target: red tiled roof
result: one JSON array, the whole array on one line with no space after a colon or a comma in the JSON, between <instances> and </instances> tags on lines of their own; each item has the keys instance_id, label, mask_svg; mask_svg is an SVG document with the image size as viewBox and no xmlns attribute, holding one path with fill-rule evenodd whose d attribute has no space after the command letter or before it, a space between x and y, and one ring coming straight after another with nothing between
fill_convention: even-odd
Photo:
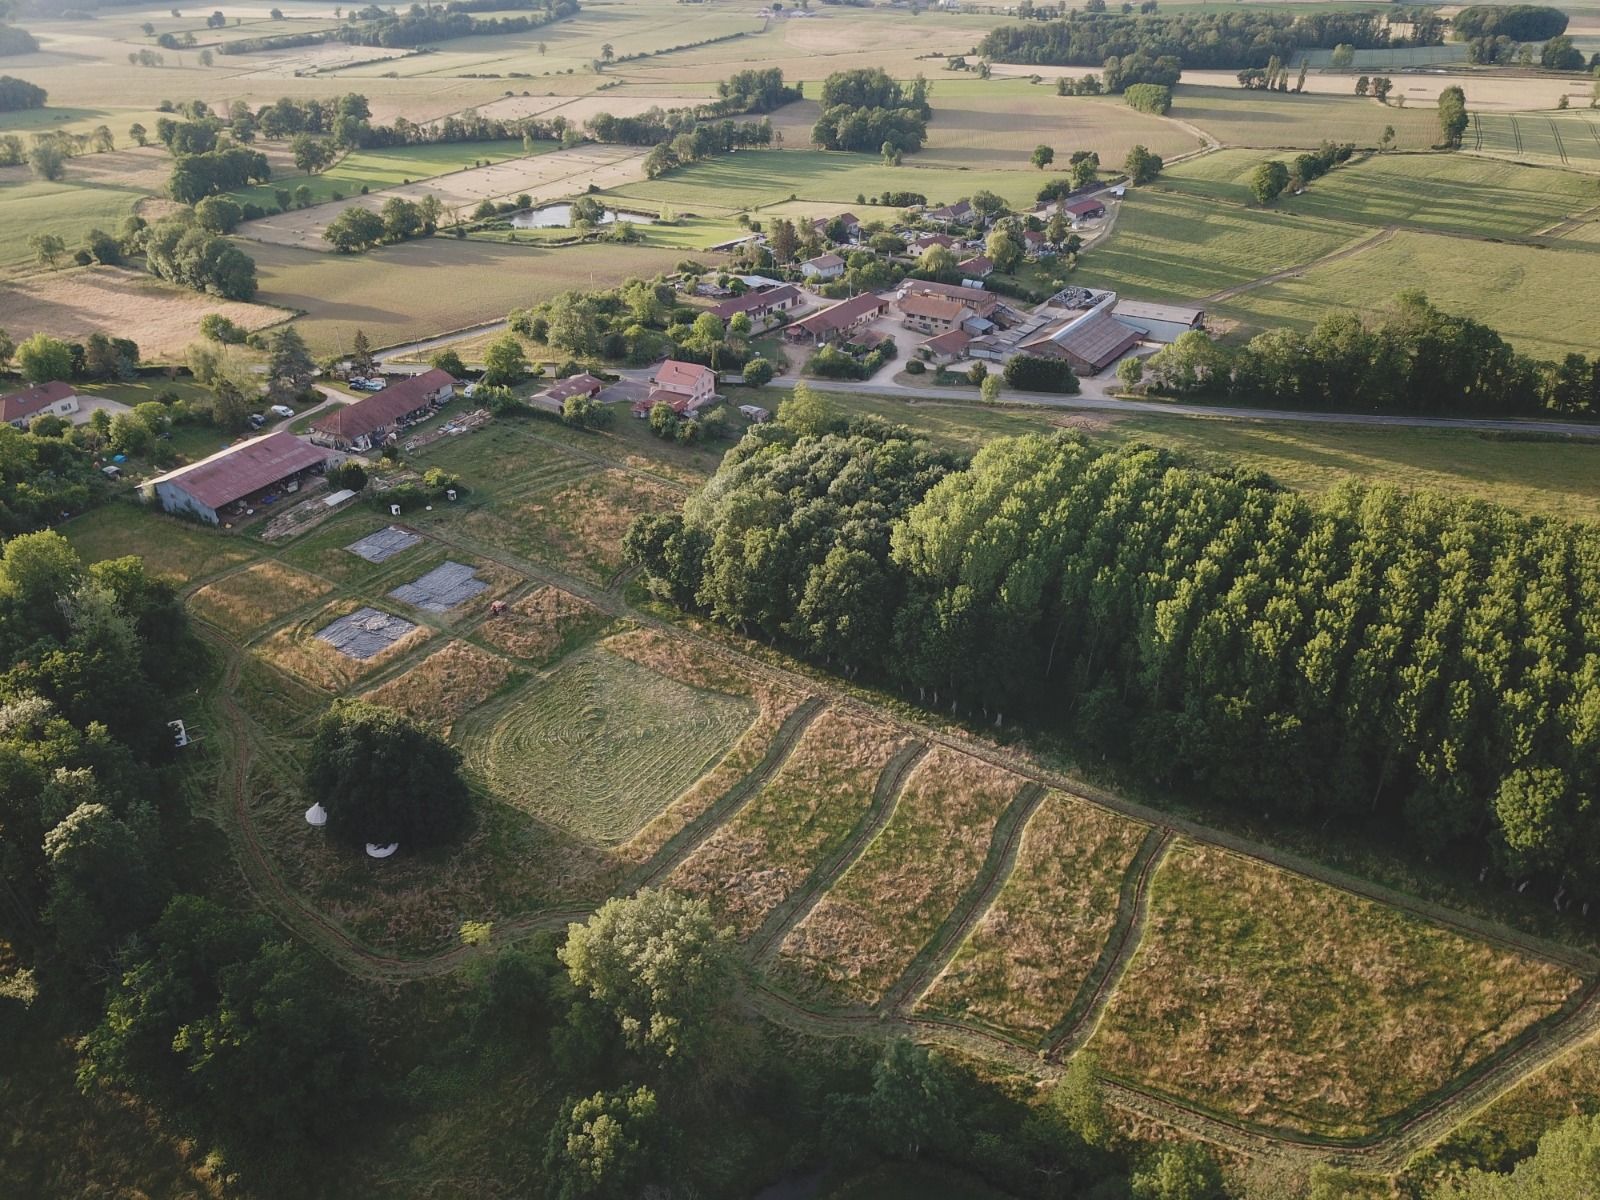
<instances>
[{"instance_id":1,"label":"red tiled roof","mask_svg":"<svg viewBox=\"0 0 1600 1200\"><path fill-rule=\"evenodd\" d=\"M750 291L726 301L710 309L711 314L726 321L736 314L763 311L781 304L798 302L799 292L794 286L786 285L761 291Z\"/></svg>"},{"instance_id":2,"label":"red tiled roof","mask_svg":"<svg viewBox=\"0 0 1600 1200\"><path fill-rule=\"evenodd\" d=\"M920 345L938 353L961 354L973 340L968 333L961 329L955 328L925 339Z\"/></svg>"},{"instance_id":3,"label":"red tiled roof","mask_svg":"<svg viewBox=\"0 0 1600 1200\"><path fill-rule=\"evenodd\" d=\"M657 370L653 381L657 389L679 394L692 394L709 377L715 385L715 373L707 366L668 359L663 362Z\"/></svg>"},{"instance_id":4,"label":"red tiled roof","mask_svg":"<svg viewBox=\"0 0 1600 1200\"><path fill-rule=\"evenodd\" d=\"M994 268L994 262L986 256L979 255L959 262L957 267L967 275L978 276L986 275L992 272Z\"/></svg>"},{"instance_id":5,"label":"red tiled roof","mask_svg":"<svg viewBox=\"0 0 1600 1200\"><path fill-rule=\"evenodd\" d=\"M351 442L385 428L429 403L429 394L454 383L453 377L441 369L433 368L416 376L390 384L381 391L349 404L337 407L313 423L312 428L342 440Z\"/></svg>"},{"instance_id":6,"label":"red tiled roof","mask_svg":"<svg viewBox=\"0 0 1600 1200\"><path fill-rule=\"evenodd\" d=\"M903 315L926 319L955 321L964 318L968 312L968 307L958 299L918 293L912 293L899 301L899 309Z\"/></svg>"},{"instance_id":7,"label":"red tiled roof","mask_svg":"<svg viewBox=\"0 0 1600 1200\"><path fill-rule=\"evenodd\" d=\"M1061 211L1070 216L1082 216L1104 211L1105 205L1103 201L1095 199L1084 199L1062 205Z\"/></svg>"},{"instance_id":8,"label":"red tiled roof","mask_svg":"<svg viewBox=\"0 0 1600 1200\"><path fill-rule=\"evenodd\" d=\"M264 490L289 476L327 460L330 456L326 450L310 445L284 429L230 447L196 463L152 479L147 486L169 483L180 488L202 504L214 510L255 492Z\"/></svg>"},{"instance_id":9,"label":"red tiled roof","mask_svg":"<svg viewBox=\"0 0 1600 1200\"><path fill-rule=\"evenodd\" d=\"M587 373L580 373L557 381L544 390L544 396L559 401L578 394L595 395L604 385L603 381Z\"/></svg>"},{"instance_id":10,"label":"red tiled roof","mask_svg":"<svg viewBox=\"0 0 1600 1200\"><path fill-rule=\"evenodd\" d=\"M0 396L0 421L11 422L29 417L49 406L76 394L75 389L68 383L61 381L51 381L36 385L18 392Z\"/></svg>"},{"instance_id":11,"label":"red tiled roof","mask_svg":"<svg viewBox=\"0 0 1600 1200\"><path fill-rule=\"evenodd\" d=\"M802 330L815 336L846 328L868 313L882 311L886 306L886 301L872 293L863 293L822 310L799 321L789 328Z\"/></svg>"}]
</instances>

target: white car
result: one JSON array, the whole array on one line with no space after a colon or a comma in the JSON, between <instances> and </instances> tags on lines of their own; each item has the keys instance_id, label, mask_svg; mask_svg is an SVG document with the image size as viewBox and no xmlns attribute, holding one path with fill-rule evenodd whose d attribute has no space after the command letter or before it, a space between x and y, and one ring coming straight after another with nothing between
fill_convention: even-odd
<instances>
[{"instance_id":1,"label":"white car","mask_svg":"<svg viewBox=\"0 0 1600 1200\"><path fill-rule=\"evenodd\" d=\"M275 404L270 407L271 413L280 418L288 418L295 416L295 410L289 406L281 404Z\"/></svg>"},{"instance_id":2,"label":"white car","mask_svg":"<svg viewBox=\"0 0 1600 1200\"><path fill-rule=\"evenodd\" d=\"M478 383L474 382L466 384L462 393L463 397L469 399L473 398L478 387Z\"/></svg>"}]
</instances>

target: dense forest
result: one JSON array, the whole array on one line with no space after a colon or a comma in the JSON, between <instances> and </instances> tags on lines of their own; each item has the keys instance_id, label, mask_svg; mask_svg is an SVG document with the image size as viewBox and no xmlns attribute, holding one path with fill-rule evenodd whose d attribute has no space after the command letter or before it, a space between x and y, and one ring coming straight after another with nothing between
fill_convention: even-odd
<instances>
[{"instance_id":1,"label":"dense forest","mask_svg":"<svg viewBox=\"0 0 1600 1200\"><path fill-rule=\"evenodd\" d=\"M932 114L928 100L929 84L920 76L906 85L890 78L880 67L834 72L824 82L820 97L821 114L812 129L812 142L825 149L869 152L908 153L920 149L926 138L926 125Z\"/></svg>"},{"instance_id":2,"label":"dense forest","mask_svg":"<svg viewBox=\"0 0 1600 1200\"><path fill-rule=\"evenodd\" d=\"M1592 529L1523 517L1486 504L1349 486L1314 501L1252 474L1203 470L1146 446L1101 451L1072 436L1011 438L989 444L967 466L876 420L850 421L804 389L773 425L752 431L680 515L639 519L627 549L661 595L841 669L887 681L927 703L986 723L1019 722L1068 737L1084 757L1113 761L1155 786L1256 813L1357 824L1407 838L1419 853L1490 847L1506 872L1548 871L1587 889L1600 883L1600 845L1592 801L1600 774L1600 542Z\"/></svg>"},{"instance_id":3,"label":"dense forest","mask_svg":"<svg viewBox=\"0 0 1600 1200\"><path fill-rule=\"evenodd\" d=\"M1489 5L1476 5L1463 8L1451 20L1452 33L1457 40L1493 37L1506 37L1515 41L1528 42L1544 41L1564 33L1568 25L1568 16L1558 9L1546 6L1524 5L1493 6Z\"/></svg>"},{"instance_id":4,"label":"dense forest","mask_svg":"<svg viewBox=\"0 0 1600 1200\"><path fill-rule=\"evenodd\" d=\"M1436 20L1419 26L1420 36L1410 41L1392 37L1385 14L1366 12L1317 12L1298 15L1254 10L1173 15L1128 15L1072 13L1064 20L1004 26L991 30L978 45L978 53L994 61L1027 64L1101 67L1108 59L1134 56L1178 58L1185 68L1233 70L1264 67L1274 57L1287 62L1301 49L1330 49L1341 44L1367 49L1441 43L1442 36Z\"/></svg>"}]
</instances>

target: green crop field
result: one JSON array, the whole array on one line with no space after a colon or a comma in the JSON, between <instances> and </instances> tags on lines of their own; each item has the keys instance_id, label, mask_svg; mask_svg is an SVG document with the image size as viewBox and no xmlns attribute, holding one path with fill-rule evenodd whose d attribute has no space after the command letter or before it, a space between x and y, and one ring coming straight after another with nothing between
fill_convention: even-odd
<instances>
[{"instance_id":1,"label":"green crop field","mask_svg":"<svg viewBox=\"0 0 1600 1200\"><path fill-rule=\"evenodd\" d=\"M819 991L833 999L868 1005L877 1003L949 915L955 904L979 876L996 822L1016 798L1023 782L1017 775L940 746L931 751L908 780L888 824L781 946L780 970L787 984L805 993Z\"/></svg>"},{"instance_id":2,"label":"green crop field","mask_svg":"<svg viewBox=\"0 0 1600 1200\"><path fill-rule=\"evenodd\" d=\"M1468 245L1457 239L1417 232L1405 232L1363 253L1312 267L1301 277L1283 280L1232 298L1218 311L1262 328L1283 324L1305 329L1330 312L1347 307L1351 297L1362 297L1369 308L1405 289L1421 290L1438 307L1488 323L1526 354L1555 359L1571 352L1591 354L1600 338L1600 286L1592 253L1483 242Z\"/></svg>"},{"instance_id":3,"label":"green crop field","mask_svg":"<svg viewBox=\"0 0 1600 1200\"><path fill-rule=\"evenodd\" d=\"M1214 849L1185 846L1171 852L1151 884L1150 915L1142 942L1090 1045L1106 1072L1176 1095L1211 1110L1264 1125L1335 1137L1366 1135L1563 1005L1578 982L1566 970L1488 945L1325 885Z\"/></svg>"},{"instance_id":4,"label":"green crop field","mask_svg":"<svg viewBox=\"0 0 1600 1200\"><path fill-rule=\"evenodd\" d=\"M1040 1039L1063 1018L1098 957L1116 919L1121 883L1146 833L1146 828L1088 802L1053 793L1029 820L1014 869L988 912L919 1004L919 1009L962 1018L1032 1040Z\"/></svg>"},{"instance_id":5,"label":"green crop field","mask_svg":"<svg viewBox=\"0 0 1600 1200\"><path fill-rule=\"evenodd\" d=\"M1600 119L1588 111L1538 113L1505 113L1475 112L1463 144L1465 148L1485 154L1512 157L1520 161L1563 166L1591 172L1600 171Z\"/></svg>"},{"instance_id":6,"label":"green crop field","mask_svg":"<svg viewBox=\"0 0 1600 1200\"><path fill-rule=\"evenodd\" d=\"M1425 149L1439 140L1437 116L1429 108L1400 108L1361 98L1312 94L1270 93L1240 89L1179 84L1170 117L1199 126L1227 146L1313 148L1325 140L1354 143L1359 147L1376 147L1386 126L1394 126L1398 149Z\"/></svg>"},{"instance_id":7,"label":"green crop field","mask_svg":"<svg viewBox=\"0 0 1600 1200\"><path fill-rule=\"evenodd\" d=\"M632 276L649 277L672 268L683 255L673 250L597 244L546 250L435 237L414 241L357 256L341 256L258 243L244 243L246 251L256 260L261 284L257 300L306 313L296 324L315 353L347 352L356 330L363 330L376 347L502 318L511 308L529 305L574 287L608 287ZM427 287L415 287L416 271L427 270Z\"/></svg>"},{"instance_id":8,"label":"green crop field","mask_svg":"<svg viewBox=\"0 0 1600 1200\"><path fill-rule=\"evenodd\" d=\"M713 766L752 721L756 707L742 699L693 688L598 648L565 662L547 678L530 683L502 706L475 711L466 724L463 740L469 766L496 798L595 842L612 845L626 840Z\"/></svg>"},{"instance_id":9,"label":"green crop field","mask_svg":"<svg viewBox=\"0 0 1600 1200\"><path fill-rule=\"evenodd\" d=\"M520 139L404 146L350 152L319 175L294 174L272 179L270 183L243 189L230 193L239 203L252 202L265 207L276 207L275 190L305 186L311 191L313 204L333 199L335 191L346 197L358 194L364 186L374 191L419 181L480 165L529 156ZM556 142L538 142L530 152L536 156L559 148Z\"/></svg>"},{"instance_id":10,"label":"green crop field","mask_svg":"<svg viewBox=\"0 0 1600 1200\"><path fill-rule=\"evenodd\" d=\"M1133 297L1195 300L1257 278L1315 260L1363 238L1369 231L1319 218L1294 216L1272 210L1246 209L1225 202L1146 189L1131 192L1118 213L1113 235L1084 254L1075 282L1110 288Z\"/></svg>"},{"instance_id":11,"label":"green crop field","mask_svg":"<svg viewBox=\"0 0 1600 1200\"><path fill-rule=\"evenodd\" d=\"M1281 197L1274 207L1283 212L1380 226L1392 224L1485 237L1529 235L1597 206L1600 195L1592 178L1570 172L1536 168L1456 154L1384 154L1340 167L1311 183L1303 195ZM1248 177L1258 164L1272 157L1259 151L1227 150L1177 165L1160 178L1162 188L1249 204Z\"/></svg>"},{"instance_id":12,"label":"green crop field","mask_svg":"<svg viewBox=\"0 0 1600 1200\"><path fill-rule=\"evenodd\" d=\"M669 883L705 895L740 935L750 935L772 909L784 903L804 884L813 868L841 848L868 810L878 779L896 753L909 739L894 727L830 709L813 720L774 780L684 863Z\"/></svg>"},{"instance_id":13,"label":"green crop field","mask_svg":"<svg viewBox=\"0 0 1600 1200\"><path fill-rule=\"evenodd\" d=\"M126 217L132 215L143 193L132 189L69 181L51 182L17 174L14 168L0 171L0 275L12 275L35 266L36 256L28 241L34 234L55 234L65 241L69 255L93 227L115 234Z\"/></svg>"}]
</instances>

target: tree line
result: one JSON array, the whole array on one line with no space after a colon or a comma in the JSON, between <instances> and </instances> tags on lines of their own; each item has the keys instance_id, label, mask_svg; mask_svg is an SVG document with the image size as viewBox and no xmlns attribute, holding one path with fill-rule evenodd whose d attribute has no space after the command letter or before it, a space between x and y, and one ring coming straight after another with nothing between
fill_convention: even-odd
<instances>
[{"instance_id":1,"label":"tree line","mask_svg":"<svg viewBox=\"0 0 1600 1200\"><path fill-rule=\"evenodd\" d=\"M545 0L539 5L508 3L504 4L452 3L441 7L414 5L402 13L371 5L350 14L352 20L331 33L325 31L261 36L228 41L216 47L218 53L232 55L284 50L338 40L347 44L393 48L412 48L459 37L504 35L530 31L579 12L578 0ZM497 10L523 8L538 9L526 16L479 19L469 13L490 8Z\"/></svg>"},{"instance_id":2,"label":"tree line","mask_svg":"<svg viewBox=\"0 0 1600 1200\"><path fill-rule=\"evenodd\" d=\"M1217 13L1140 15L1072 13L1064 20L1003 26L990 31L979 44L978 52L993 61L1029 64L1100 67L1113 57L1177 58L1186 67L1201 69L1262 68L1273 56L1287 62L1297 50L1330 49L1345 43L1361 50L1443 43L1438 21L1423 21L1419 37L1409 40L1392 36L1386 14L1359 12L1291 14L1255 11L1234 11Z\"/></svg>"},{"instance_id":3,"label":"tree line","mask_svg":"<svg viewBox=\"0 0 1600 1200\"><path fill-rule=\"evenodd\" d=\"M19 111L43 107L47 97L45 89L27 81L7 75L0 75L0 112Z\"/></svg>"},{"instance_id":4,"label":"tree line","mask_svg":"<svg viewBox=\"0 0 1600 1200\"><path fill-rule=\"evenodd\" d=\"M1309 334L1286 328L1266 332L1237 347L1218 343L1197 332L1185 335L1149 359L1142 376L1147 389L1164 395L1227 397L1255 402L1270 401L1334 410L1408 412L1432 415L1537 415L1548 412L1600 416L1600 362L1572 352L1558 362L1537 360L1519 353L1487 324L1436 308L1418 291L1400 293L1378 318L1368 323L1352 312L1329 314Z\"/></svg>"},{"instance_id":5,"label":"tree line","mask_svg":"<svg viewBox=\"0 0 1600 1200\"><path fill-rule=\"evenodd\" d=\"M803 393L731 451L712 483L674 515L639 518L626 539L627 552L662 596L842 670L887 681L928 704L993 724L1007 719L1069 738L1085 758L1104 758L1153 785L1246 811L1320 822L1335 819L1406 840L1421 854L1489 847L1506 872L1546 871L1587 887L1600 882L1600 843L1592 799L1600 779L1600 537L1589 527L1523 517L1484 503L1350 486L1311 500L1249 472L1200 470L1169 453L1137 445L1102 451L1073 436L1004 438L963 464L907 432L869 419L847 420L821 397Z\"/></svg>"}]
</instances>

